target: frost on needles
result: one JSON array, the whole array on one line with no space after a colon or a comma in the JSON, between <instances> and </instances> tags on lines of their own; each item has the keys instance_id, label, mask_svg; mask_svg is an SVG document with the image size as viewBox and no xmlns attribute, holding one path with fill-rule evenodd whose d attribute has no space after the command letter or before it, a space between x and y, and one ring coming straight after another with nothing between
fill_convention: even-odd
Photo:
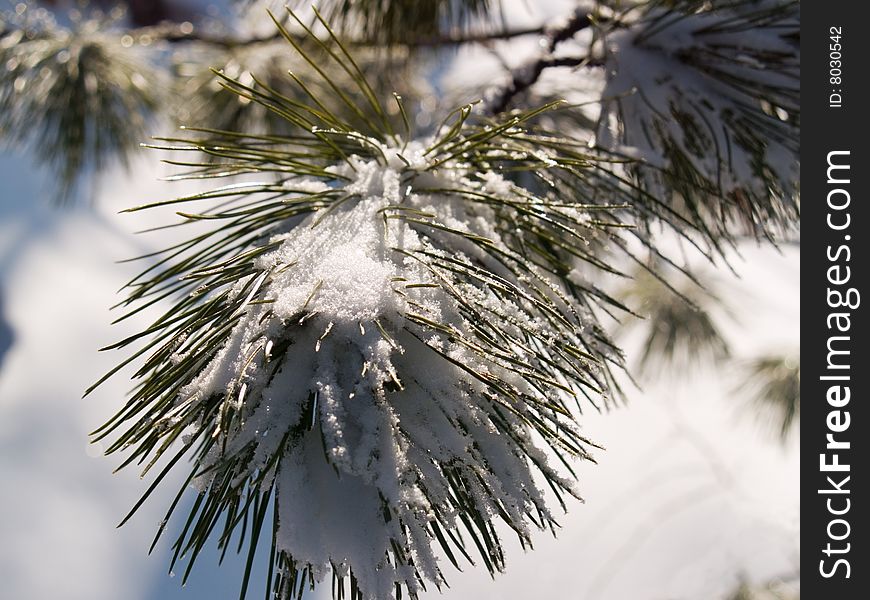
<instances>
[{"instance_id":1,"label":"frost on needles","mask_svg":"<svg viewBox=\"0 0 870 600\"><path fill-rule=\"evenodd\" d=\"M414 139L401 98L395 97L391 116L350 56L321 20L331 39L323 42L310 34L306 51L282 25L279 30L330 86L326 63L350 76L357 89L334 88L332 98L312 97L310 105L287 98L256 80L252 87L219 74L226 88L284 118L294 133L281 136L200 129L163 147L200 157L171 161L188 169L179 178L241 178L209 192L145 206L185 204L185 222L214 224L161 253L156 263L129 284L130 315L159 298L176 297L175 305L144 331L113 346L143 345L121 367L135 362L140 383L123 409L94 435L114 438L108 452L128 450L124 465L138 461L149 469L165 451L170 457L134 511L184 456L194 464L187 482L199 492L175 547L173 562L187 557L187 573L212 532L223 550L248 543L248 569L241 589L244 597L259 536L271 532L270 585L279 598L295 598L331 573L336 598L397 598L445 583L444 563L481 562L491 573L505 568L497 522L503 522L527 546L532 530L556 527L550 504L577 495L571 463L591 456L576 419L582 402L606 402L610 365L622 361L597 322L596 310L616 303L580 275L575 265L608 271L597 254L623 226L618 180L581 143L525 125L546 108L489 119L473 115L472 105L451 112L433 134ZM268 506L273 506L274 522L265 523Z\"/></svg>"}]
</instances>

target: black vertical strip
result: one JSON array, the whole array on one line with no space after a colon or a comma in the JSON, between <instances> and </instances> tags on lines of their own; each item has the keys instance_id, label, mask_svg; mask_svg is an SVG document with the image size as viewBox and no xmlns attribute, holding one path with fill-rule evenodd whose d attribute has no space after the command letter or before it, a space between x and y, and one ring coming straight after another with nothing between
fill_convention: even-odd
<instances>
[{"instance_id":1,"label":"black vertical strip","mask_svg":"<svg viewBox=\"0 0 870 600\"><path fill-rule=\"evenodd\" d=\"M802 250L802 343L806 348L802 362L801 457L801 592L805 598L847 600L870 597L870 564L867 557L868 467L870 444L867 381L870 377L866 303L870 303L870 292L866 285L870 256L868 250L870 158L866 149L868 133L866 113L870 108L867 82L870 59L870 31L866 26L866 3L849 0L812 0L802 3L801 44L802 61L801 144Z\"/></svg>"}]
</instances>

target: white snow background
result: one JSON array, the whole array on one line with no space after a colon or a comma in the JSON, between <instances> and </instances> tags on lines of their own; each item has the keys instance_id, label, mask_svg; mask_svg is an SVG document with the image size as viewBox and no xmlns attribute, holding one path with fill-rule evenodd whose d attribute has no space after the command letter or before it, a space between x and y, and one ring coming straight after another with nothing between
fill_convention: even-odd
<instances>
[{"instance_id":1,"label":"white snow background","mask_svg":"<svg viewBox=\"0 0 870 600\"><path fill-rule=\"evenodd\" d=\"M87 434L119 407L130 386L124 377L115 377L84 401L81 392L122 356L95 350L136 330L145 319L112 327L108 307L119 299L114 293L139 267L114 262L162 246L176 231L144 236L131 233L162 221L153 214L119 215L121 208L184 193L186 184L158 182L164 172L153 153L145 153L130 173L114 171L103 174L93 202L61 210L50 206L52 174L34 167L25 155L0 154L0 554L0 598L12 600L158 600L236 599L242 567L240 559L217 569L215 552L202 556L186 589L166 573L169 544L180 523L173 524L153 557L145 552L183 473L170 477L125 527L114 528L148 485L131 469L112 475L117 460L98 457L100 449L87 446ZM687 378L679 374L630 393L630 404L603 416L589 412L582 421L586 434L608 449L596 452L597 464L579 465L580 486L587 503L571 502L558 538L537 534L534 552L523 553L517 544L508 543L508 571L492 581L482 568L467 567L463 573L444 568L451 586L444 600L472 599L637 600L722 598L743 576L759 581L796 572L799 559L798 436L783 447L753 421L735 387L733 370L709 368ZM719 272L725 300L737 309L737 321L724 321L723 328L737 356L747 358L768 350L799 350L799 247L787 246L780 251L748 245L732 261L741 279ZM505 3L511 22L521 24L564 12L571 2L547 2L546 14L531 15L526 4L519 0ZM459 53L450 74L473 72L479 82L481 62ZM262 597L263 570L253 575L251 597ZM327 584L317 598L329 597Z\"/></svg>"}]
</instances>

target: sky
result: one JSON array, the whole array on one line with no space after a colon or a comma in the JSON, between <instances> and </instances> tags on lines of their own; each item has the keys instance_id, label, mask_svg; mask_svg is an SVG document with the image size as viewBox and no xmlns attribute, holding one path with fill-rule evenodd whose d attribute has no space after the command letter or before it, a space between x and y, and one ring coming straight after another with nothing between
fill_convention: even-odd
<instances>
[{"instance_id":1,"label":"sky","mask_svg":"<svg viewBox=\"0 0 870 600\"><path fill-rule=\"evenodd\" d=\"M126 207L191 191L191 184L159 182L168 173L149 152L137 158L128 172L114 167L97 179L92 201L61 209L51 206L52 174L35 166L26 153L4 152L0 156L0 471L4 491L0 496L0 578L3 598L90 600L216 600L236 597L242 566L238 559L217 569L215 552L205 554L185 589L180 586L181 575L168 575L169 542L180 523L170 523L166 538L151 558L146 550L181 480L178 473L168 479L127 525L115 527L148 485L131 468L113 475L117 459L100 457L100 448L87 445L87 434L120 407L131 385L122 373L83 401L82 392L121 357L96 350L136 330L146 318L111 326L110 306L120 299L116 292L138 267L116 262L164 245L175 234L137 235L133 232L162 221L158 215L118 215ZM588 436L607 449L596 452L597 464L580 464L578 475L585 502L570 502L557 537L540 532L532 552L525 553L505 534L508 571L492 580L480 566L447 573L450 586L443 599L661 600L721 598L743 577L758 581L795 574L799 562L798 435L781 445L753 419L735 385L734 368L712 365L697 372L666 377L629 390L627 404L606 414L585 414L581 422ZM799 351L799 245L775 249L746 244L730 260L739 277L717 270L718 283L726 300L739 309L721 324L738 358L774 350ZM255 570L253 598L263 597L262 579ZM471 69L460 54L452 73ZM511 15L520 15L521 2L507 2ZM565 2L547 5L554 14L564 9ZM439 598L434 590L423 598ZM630 350L636 339L624 340Z\"/></svg>"}]
</instances>

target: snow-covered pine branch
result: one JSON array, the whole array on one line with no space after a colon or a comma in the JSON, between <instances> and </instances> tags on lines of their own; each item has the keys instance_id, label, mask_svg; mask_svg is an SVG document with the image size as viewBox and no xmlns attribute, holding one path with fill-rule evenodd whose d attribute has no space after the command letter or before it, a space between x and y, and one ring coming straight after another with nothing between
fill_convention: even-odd
<instances>
[{"instance_id":1,"label":"snow-covered pine branch","mask_svg":"<svg viewBox=\"0 0 870 600\"><path fill-rule=\"evenodd\" d=\"M792 229L799 215L798 169L800 97L799 2L791 0L724 0L720 2L643 2L639 18L626 29L618 29L604 36L606 78L596 145L639 161L629 167L655 202L640 200L636 205L679 229L681 225L665 214L670 208L693 224L713 246L734 239L735 230L773 239ZM663 201L665 210L655 204Z\"/></svg>"},{"instance_id":2,"label":"snow-covered pine branch","mask_svg":"<svg viewBox=\"0 0 870 600\"><path fill-rule=\"evenodd\" d=\"M350 597L381 598L411 594L446 581L438 555L454 564L479 558L491 572L504 569L504 555L495 522L505 522L526 545L533 529L554 528L555 521L540 483L545 483L558 502L578 494L571 476L573 460L591 457L576 419L582 398L597 406L607 399L610 364L622 363L597 321L593 306L616 302L571 273L574 260L607 268L592 251L624 226L618 215L626 206L608 204L595 186L598 166L579 143L523 125L548 107L489 120L472 120L471 105L451 112L434 134L415 140L400 97L392 118L349 53L335 38L322 43L298 20L320 52L304 51L276 20L276 26L313 67L330 61L349 74L356 90L336 86L322 70L323 83L355 118L350 122L329 109L330 100L313 95L310 104L300 103L259 84L250 86L222 75L227 88L284 118L294 132L284 136L201 130L164 147L202 157L175 162L190 169L179 177L205 178L255 174L261 178L156 205L218 201L209 208L179 213L186 221L215 223L215 228L176 245L128 286L131 311L167 294L180 299L147 330L114 346L146 342L126 363L139 362L137 389L125 407L96 434L96 439L115 438L108 452L130 450L124 464L144 461L150 468L164 452L177 451L145 496L184 455L194 462L189 479L200 495L176 544L176 557L189 554L188 572L209 534L225 522L218 543L225 548L243 521L252 556L262 529L271 530L273 589L283 598L294 598L331 571L336 591L350 583ZM263 523L269 502L274 502L275 523Z\"/></svg>"},{"instance_id":3,"label":"snow-covered pine branch","mask_svg":"<svg viewBox=\"0 0 870 600\"><path fill-rule=\"evenodd\" d=\"M542 71L578 61L556 53L580 29L591 32L588 60L606 65L601 126L595 150L575 129L546 128L556 106L487 116L467 105L449 113L440 125L415 133L404 100L369 84L369 66L339 42L324 18L316 17L318 35L291 11L292 32L274 20L298 68L284 77L274 39L267 37L243 48L227 48L226 69L214 72L224 94L217 119L158 146L174 153L168 162L184 169L176 178L233 180L208 192L139 207L177 206L184 222L201 226L170 248L128 285L125 318L165 299L175 303L147 329L112 346L137 349L106 377L132 363L138 385L120 412L95 433L95 440L111 439L109 453L126 452L123 464L164 465L131 515L184 457L194 465L167 518L190 483L200 492L175 546L175 560L189 558L184 580L213 531L221 548L248 542L249 560L241 595L247 590L251 559L262 535L272 537L269 583L280 598L296 598L331 572L336 597L379 598L409 594L446 582L444 564L480 560L491 573L504 568L505 559L496 523L502 522L527 545L534 529L555 527L551 504L577 494L571 464L591 456L577 419L583 402L599 408L615 390L610 368L623 362L597 318L601 311L628 309L597 287L598 273L618 273L624 254L651 271L670 260L657 248L649 226L661 221L707 252L733 239L735 219L766 236L795 223L799 204L789 170L797 148L795 9L790 3L743 0L725 3L630 3L625 12L576 13L565 29L550 29L550 45L507 99L532 92ZM489 2L473 0L459 18L487 11ZM190 80L199 97L214 100L199 80ZM753 31L753 45L736 39L742 31ZM709 341L717 332L698 320Z\"/></svg>"}]
</instances>

